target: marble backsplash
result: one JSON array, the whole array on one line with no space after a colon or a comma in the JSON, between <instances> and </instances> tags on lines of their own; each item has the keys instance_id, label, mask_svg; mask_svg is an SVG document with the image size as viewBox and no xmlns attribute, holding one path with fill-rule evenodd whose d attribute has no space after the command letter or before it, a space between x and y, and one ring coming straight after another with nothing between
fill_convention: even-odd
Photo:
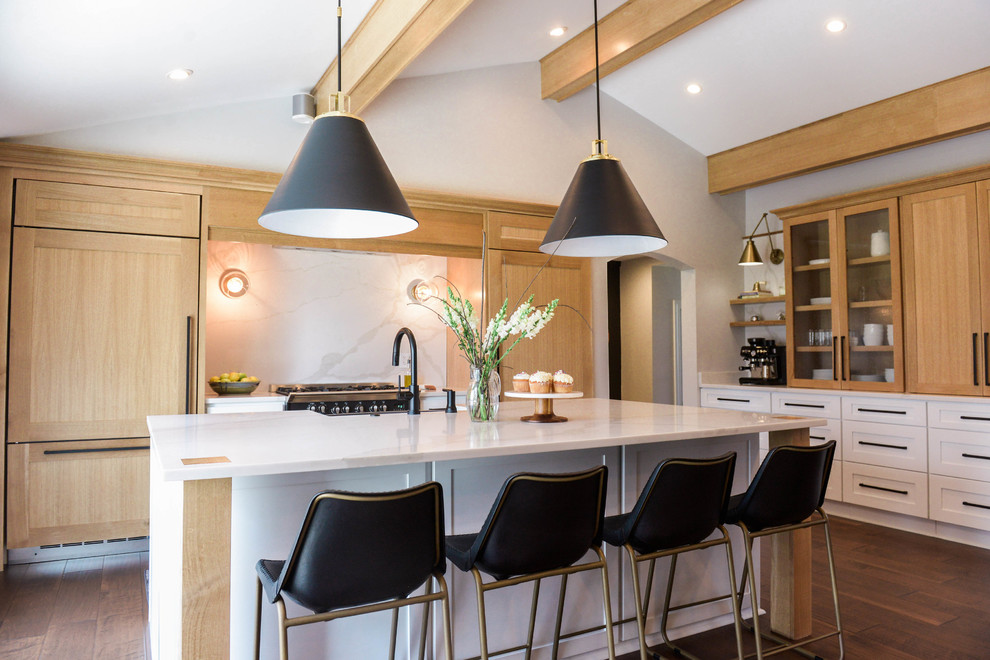
<instances>
[{"instance_id":1,"label":"marble backsplash","mask_svg":"<svg viewBox=\"0 0 990 660\"><path fill-rule=\"evenodd\" d=\"M395 334L403 326L411 328L417 340L419 383L444 387L446 351L445 328L431 311L411 304L406 291L410 280L446 276L446 259L441 257L286 248L241 243L210 241L208 249L206 341L206 371L209 376L236 369L258 377L263 382L259 392L268 390L269 383L362 382L395 382L399 374L408 373L408 367L391 367L391 351ZM241 268L249 277L249 290L240 298L226 298L219 289L219 276L226 268ZM408 355L408 346L403 339L402 362Z\"/></svg>"}]
</instances>

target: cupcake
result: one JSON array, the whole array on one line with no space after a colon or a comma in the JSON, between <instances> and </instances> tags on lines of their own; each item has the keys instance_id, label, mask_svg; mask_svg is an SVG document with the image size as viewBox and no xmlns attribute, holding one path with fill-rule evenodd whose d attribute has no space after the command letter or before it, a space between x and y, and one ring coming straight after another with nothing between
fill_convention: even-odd
<instances>
[{"instance_id":1,"label":"cupcake","mask_svg":"<svg viewBox=\"0 0 990 660\"><path fill-rule=\"evenodd\" d=\"M560 370L559 370L553 374L553 391L556 393L569 393L573 391L574 380L572 376Z\"/></svg>"},{"instance_id":2,"label":"cupcake","mask_svg":"<svg viewBox=\"0 0 990 660\"><path fill-rule=\"evenodd\" d=\"M523 371L513 376L513 391L518 392L530 392L530 387L529 383L530 379L530 374Z\"/></svg>"},{"instance_id":3,"label":"cupcake","mask_svg":"<svg viewBox=\"0 0 990 660\"><path fill-rule=\"evenodd\" d=\"M529 390L533 393L548 393L551 391L553 382L553 377L549 372L541 371L537 371L530 376L529 381Z\"/></svg>"}]
</instances>

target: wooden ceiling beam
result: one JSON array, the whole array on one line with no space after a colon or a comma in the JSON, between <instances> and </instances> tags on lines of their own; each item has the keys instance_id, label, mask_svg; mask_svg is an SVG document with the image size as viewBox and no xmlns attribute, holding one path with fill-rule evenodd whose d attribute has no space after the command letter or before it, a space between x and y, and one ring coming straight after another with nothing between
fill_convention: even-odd
<instances>
[{"instance_id":1,"label":"wooden ceiling beam","mask_svg":"<svg viewBox=\"0 0 990 660\"><path fill-rule=\"evenodd\" d=\"M837 115L710 156L708 160L709 193L730 193L777 181L985 130L990 129L990 66Z\"/></svg>"},{"instance_id":2,"label":"wooden ceiling beam","mask_svg":"<svg viewBox=\"0 0 990 660\"><path fill-rule=\"evenodd\" d=\"M351 113L360 114L473 0L378 0L343 47L341 57L348 65L343 71L343 91L351 96ZM316 98L318 114L326 112L329 106L329 95L337 90L337 63L336 58L320 79L311 93Z\"/></svg>"},{"instance_id":3,"label":"wooden ceiling beam","mask_svg":"<svg viewBox=\"0 0 990 660\"><path fill-rule=\"evenodd\" d=\"M607 75L737 4L743 0L630 0L599 20L600 73L602 77ZM541 59L541 98L562 101L595 82L594 43L593 25Z\"/></svg>"}]
</instances>

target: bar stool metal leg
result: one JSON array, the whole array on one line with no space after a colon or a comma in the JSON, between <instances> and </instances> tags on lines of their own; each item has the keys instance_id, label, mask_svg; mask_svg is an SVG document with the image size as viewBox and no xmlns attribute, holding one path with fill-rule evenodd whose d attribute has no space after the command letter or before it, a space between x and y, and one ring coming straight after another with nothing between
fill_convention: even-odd
<instances>
[{"instance_id":1,"label":"bar stool metal leg","mask_svg":"<svg viewBox=\"0 0 990 660\"><path fill-rule=\"evenodd\" d=\"M255 628L254 659L256 660L260 660L260 647L261 629L262 607L262 595L263 587L260 578L256 580L257 584L256 591L256 605Z\"/></svg>"}]
</instances>

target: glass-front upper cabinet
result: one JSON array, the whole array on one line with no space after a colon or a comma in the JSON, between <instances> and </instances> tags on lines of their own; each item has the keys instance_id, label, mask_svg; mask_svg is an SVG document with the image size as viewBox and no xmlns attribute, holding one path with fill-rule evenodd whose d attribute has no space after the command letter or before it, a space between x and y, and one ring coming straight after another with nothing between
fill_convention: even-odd
<instances>
[{"instance_id":1,"label":"glass-front upper cabinet","mask_svg":"<svg viewBox=\"0 0 990 660\"><path fill-rule=\"evenodd\" d=\"M876 391L903 391L903 371L901 341L900 267L896 200L884 200L785 220L785 250L787 259L788 321L788 384L795 386Z\"/></svg>"}]
</instances>

